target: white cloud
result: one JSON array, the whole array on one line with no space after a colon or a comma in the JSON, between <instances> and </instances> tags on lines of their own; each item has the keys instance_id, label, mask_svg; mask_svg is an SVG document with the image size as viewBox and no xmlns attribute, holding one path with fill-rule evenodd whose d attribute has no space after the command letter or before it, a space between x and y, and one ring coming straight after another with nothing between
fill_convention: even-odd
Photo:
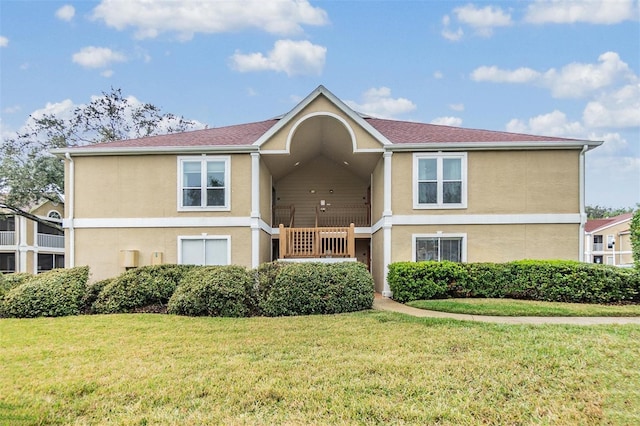
<instances>
[{"instance_id":1,"label":"white cloud","mask_svg":"<svg viewBox=\"0 0 640 426\"><path fill-rule=\"evenodd\" d=\"M167 1L145 0L103 0L93 11L92 19L103 20L108 26L121 30L130 27L136 28L136 38L153 38L164 32L176 32L182 40L189 40L197 33L218 33L242 30L248 28L255 28L269 33L282 35L302 33L302 25L322 26L328 23L327 13L323 9L311 6L308 0L254 0L232 1L190 0Z\"/></svg>"},{"instance_id":2,"label":"white cloud","mask_svg":"<svg viewBox=\"0 0 640 426\"><path fill-rule=\"evenodd\" d=\"M485 81L499 83L525 83L535 81L540 78L541 74L538 72L529 68L523 67L513 70L502 70L495 66L482 66L472 71L471 76L472 80L477 81Z\"/></svg>"},{"instance_id":3,"label":"white cloud","mask_svg":"<svg viewBox=\"0 0 640 426\"><path fill-rule=\"evenodd\" d=\"M283 72L290 76L293 75L320 75L324 67L327 48L319 45L315 45L308 41L277 40L271 51L266 56L261 53L256 53L244 54L237 52L230 58L232 68L240 72L263 71L270 71Z\"/></svg>"},{"instance_id":4,"label":"white cloud","mask_svg":"<svg viewBox=\"0 0 640 426\"><path fill-rule=\"evenodd\" d=\"M440 79L444 78L444 76L442 72L438 71L436 71L435 73L434 71L433 77L436 79Z\"/></svg>"},{"instance_id":5,"label":"white cloud","mask_svg":"<svg viewBox=\"0 0 640 426\"><path fill-rule=\"evenodd\" d=\"M471 3L462 7L456 7L453 11L459 21L474 28L477 34L486 37L492 36L493 28L508 26L512 25L511 15L498 7L490 6L486 6L482 8L478 8Z\"/></svg>"},{"instance_id":6,"label":"white cloud","mask_svg":"<svg viewBox=\"0 0 640 426\"><path fill-rule=\"evenodd\" d=\"M72 58L73 62L78 64L86 68L104 68L115 62L122 62L126 61L126 57L121 53L112 50L108 48L89 46L83 48L78 52L73 54Z\"/></svg>"},{"instance_id":7,"label":"white cloud","mask_svg":"<svg viewBox=\"0 0 640 426\"><path fill-rule=\"evenodd\" d=\"M413 102L405 98L392 98L390 89L386 87L372 88L366 91L363 95L363 100L361 104L353 101L345 101L346 104L353 109L362 113L382 118L392 118L405 113L415 110L417 107Z\"/></svg>"},{"instance_id":8,"label":"white cloud","mask_svg":"<svg viewBox=\"0 0 640 426\"><path fill-rule=\"evenodd\" d=\"M507 123L506 128L508 132L533 134L549 136L573 138L581 139L586 137L586 133L584 128L580 122L568 120L566 114L555 109L553 112L536 116L531 118L526 122L519 119L514 119Z\"/></svg>"},{"instance_id":9,"label":"white cloud","mask_svg":"<svg viewBox=\"0 0 640 426\"><path fill-rule=\"evenodd\" d=\"M439 117L432 120L431 123L432 124L458 127L462 125L462 119L458 117L446 116L444 117Z\"/></svg>"},{"instance_id":10,"label":"white cloud","mask_svg":"<svg viewBox=\"0 0 640 426\"><path fill-rule=\"evenodd\" d=\"M450 17L447 15L445 15L442 20L443 25L443 29L440 34L446 39L452 41L457 41L462 38L464 34L463 30L459 27L455 32L450 29Z\"/></svg>"},{"instance_id":11,"label":"white cloud","mask_svg":"<svg viewBox=\"0 0 640 426\"><path fill-rule=\"evenodd\" d=\"M617 81L633 79L633 74L626 63L622 61L617 53L613 52L607 52L599 56L597 64L592 64L572 63L565 66L559 71L552 69L544 73L542 84L551 89L554 97L563 98L570 98L581 97L595 91L612 85Z\"/></svg>"},{"instance_id":12,"label":"white cloud","mask_svg":"<svg viewBox=\"0 0 640 426\"><path fill-rule=\"evenodd\" d=\"M557 98L580 98L621 81L633 81L637 79L626 63L622 61L616 52L607 52L599 56L598 63L593 64L573 63L566 65L559 70L552 68L543 72L524 67L513 70L504 70L494 66L482 66L474 70L471 74L471 79L475 81L485 81L499 83L532 83L550 89L553 96Z\"/></svg>"},{"instance_id":13,"label":"white cloud","mask_svg":"<svg viewBox=\"0 0 640 426\"><path fill-rule=\"evenodd\" d=\"M1 36L0 37L0 47L7 47L9 43L9 39L7 37Z\"/></svg>"},{"instance_id":14,"label":"white cloud","mask_svg":"<svg viewBox=\"0 0 640 426\"><path fill-rule=\"evenodd\" d=\"M640 127L640 83L625 85L620 89L610 93L606 93L602 95L596 100L589 102L586 106L583 112L583 120L586 125L590 127L600 128L605 127L621 128L628 127Z\"/></svg>"},{"instance_id":15,"label":"white cloud","mask_svg":"<svg viewBox=\"0 0 640 426\"><path fill-rule=\"evenodd\" d=\"M573 0L537 0L528 6L524 21L536 24L554 23L557 24L582 22L593 24L614 24L622 22L626 20L638 20L638 4L636 0L583 0L579 1Z\"/></svg>"},{"instance_id":16,"label":"white cloud","mask_svg":"<svg viewBox=\"0 0 640 426\"><path fill-rule=\"evenodd\" d=\"M3 108L2 112L4 113L11 114L19 112L21 109L22 108L18 105L15 105L11 107L7 107Z\"/></svg>"},{"instance_id":17,"label":"white cloud","mask_svg":"<svg viewBox=\"0 0 640 426\"><path fill-rule=\"evenodd\" d=\"M113 70L109 69L101 72L100 75L106 78L109 78L113 76L114 72Z\"/></svg>"},{"instance_id":18,"label":"white cloud","mask_svg":"<svg viewBox=\"0 0 640 426\"><path fill-rule=\"evenodd\" d=\"M55 12L55 16L59 19L68 22L72 20L75 15L75 9L73 6L69 5L65 5L61 7Z\"/></svg>"},{"instance_id":19,"label":"white cloud","mask_svg":"<svg viewBox=\"0 0 640 426\"><path fill-rule=\"evenodd\" d=\"M459 112L464 111L465 107L464 104L460 103L458 104L450 104L449 107L451 109Z\"/></svg>"}]
</instances>

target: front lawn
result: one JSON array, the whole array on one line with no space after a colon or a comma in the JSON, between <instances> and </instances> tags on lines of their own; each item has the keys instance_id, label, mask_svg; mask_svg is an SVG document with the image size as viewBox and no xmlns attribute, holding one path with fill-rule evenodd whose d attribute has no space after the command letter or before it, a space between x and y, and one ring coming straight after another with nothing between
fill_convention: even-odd
<instances>
[{"instance_id":1,"label":"front lawn","mask_svg":"<svg viewBox=\"0 0 640 426\"><path fill-rule=\"evenodd\" d=\"M453 425L499 424L640 424L640 326L513 326L414 318L387 312L367 311L343 315L237 319L140 314L0 320L0 424L121 424L125 425L280 424L430 424Z\"/></svg>"},{"instance_id":2,"label":"front lawn","mask_svg":"<svg viewBox=\"0 0 640 426\"><path fill-rule=\"evenodd\" d=\"M454 313L476 315L505 316L533 316L556 317L562 316L571 317L581 316L590 317L600 316L605 317L635 317L640 316L640 304L616 305L585 304L579 303L567 303L532 301L508 299L463 298L465 299L437 299L408 302L407 305L422 309Z\"/></svg>"}]
</instances>

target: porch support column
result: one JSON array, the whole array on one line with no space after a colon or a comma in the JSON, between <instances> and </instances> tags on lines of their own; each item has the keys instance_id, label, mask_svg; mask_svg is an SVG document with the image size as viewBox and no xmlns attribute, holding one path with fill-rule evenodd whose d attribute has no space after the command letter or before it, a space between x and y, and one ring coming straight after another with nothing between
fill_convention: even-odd
<instances>
[{"instance_id":1,"label":"porch support column","mask_svg":"<svg viewBox=\"0 0 640 426\"><path fill-rule=\"evenodd\" d=\"M28 254L27 256L28 249L27 232L28 220L23 216L13 216L18 219L15 226L18 231L18 257L16 260L18 265L17 272L31 272L27 270L27 262ZM37 235L34 231L34 239ZM33 222L34 224L37 222ZM34 273L36 272L30 271Z\"/></svg>"},{"instance_id":2,"label":"porch support column","mask_svg":"<svg viewBox=\"0 0 640 426\"><path fill-rule=\"evenodd\" d=\"M392 252L391 247L392 235L391 231L392 225L391 193L392 183L392 175L391 171L392 159L392 152L385 152L383 156L384 160L384 199L383 212L382 216L383 222L382 226L383 230L383 257L384 267L383 290L382 295L385 297L393 297L387 279L388 271L388 267L391 262L391 256Z\"/></svg>"},{"instance_id":3,"label":"porch support column","mask_svg":"<svg viewBox=\"0 0 640 426\"><path fill-rule=\"evenodd\" d=\"M260 186L260 153L251 153L251 242L251 256L252 268L258 267L260 262Z\"/></svg>"}]
</instances>

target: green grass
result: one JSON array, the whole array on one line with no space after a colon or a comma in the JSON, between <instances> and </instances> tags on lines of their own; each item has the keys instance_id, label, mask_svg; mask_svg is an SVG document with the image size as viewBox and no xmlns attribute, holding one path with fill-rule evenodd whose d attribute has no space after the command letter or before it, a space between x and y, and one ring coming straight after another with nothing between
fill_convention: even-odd
<instances>
[{"instance_id":1,"label":"green grass","mask_svg":"<svg viewBox=\"0 0 640 426\"><path fill-rule=\"evenodd\" d=\"M633 317L640 316L640 304L620 305L611 305L564 303L519 300L511 299L497 299L470 298L466 299L439 299L415 301L406 304L410 306L422 309L454 313L476 315L507 316L542 316L546 317L561 316L573 317L577 316L594 317L598 316L607 317L620 317L624 316Z\"/></svg>"},{"instance_id":2,"label":"green grass","mask_svg":"<svg viewBox=\"0 0 640 426\"><path fill-rule=\"evenodd\" d=\"M480 424L640 424L640 326L511 326L415 318L387 312L368 311L354 314L282 318L219 319L147 314L0 320L0 424L148 425L403 424L475 425Z\"/></svg>"}]
</instances>

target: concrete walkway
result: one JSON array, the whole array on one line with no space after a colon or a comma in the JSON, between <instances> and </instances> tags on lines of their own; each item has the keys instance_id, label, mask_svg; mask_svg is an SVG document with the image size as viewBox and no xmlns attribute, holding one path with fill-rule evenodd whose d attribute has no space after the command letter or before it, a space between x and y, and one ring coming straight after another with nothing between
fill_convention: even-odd
<instances>
[{"instance_id":1,"label":"concrete walkway","mask_svg":"<svg viewBox=\"0 0 640 426\"><path fill-rule=\"evenodd\" d=\"M640 317L517 317L495 316L488 316L448 313L415 308L399 303L388 298L376 295L373 306L376 310L396 312L417 317L441 318L503 324L556 324L579 325L633 324L640 324Z\"/></svg>"}]
</instances>

